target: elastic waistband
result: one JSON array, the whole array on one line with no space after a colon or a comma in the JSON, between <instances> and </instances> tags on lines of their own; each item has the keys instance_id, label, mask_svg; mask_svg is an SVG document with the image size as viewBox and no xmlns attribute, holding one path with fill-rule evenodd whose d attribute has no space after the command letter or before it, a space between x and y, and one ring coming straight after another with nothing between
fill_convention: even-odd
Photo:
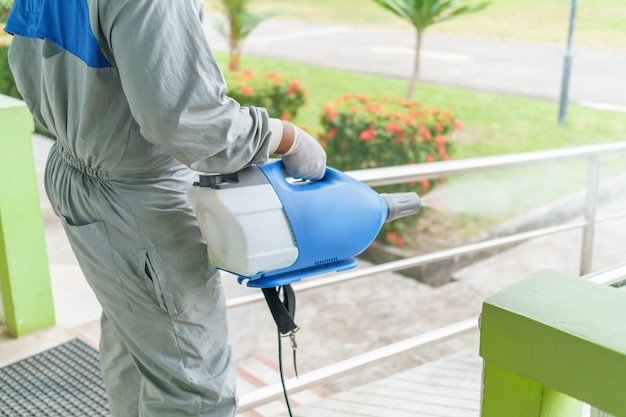
<instances>
[{"instance_id":1,"label":"elastic waistband","mask_svg":"<svg viewBox=\"0 0 626 417\"><path fill-rule=\"evenodd\" d=\"M76 169L90 176L103 180L108 180L110 177L108 172L103 170L97 169L87 166L84 162L74 155L70 154L59 142L54 143L58 148L61 156L64 161Z\"/></svg>"}]
</instances>

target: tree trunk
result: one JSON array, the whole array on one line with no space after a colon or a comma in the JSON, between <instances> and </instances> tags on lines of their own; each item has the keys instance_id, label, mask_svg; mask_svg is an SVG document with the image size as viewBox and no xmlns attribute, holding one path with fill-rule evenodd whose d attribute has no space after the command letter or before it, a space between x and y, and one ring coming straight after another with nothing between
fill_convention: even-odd
<instances>
[{"instance_id":1,"label":"tree trunk","mask_svg":"<svg viewBox=\"0 0 626 417\"><path fill-rule=\"evenodd\" d=\"M229 69L232 71L237 71L239 68L240 45L240 40L236 30L235 26L237 22L234 14L230 14L229 17L229 56L230 56L229 63Z\"/></svg>"},{"instance_id":2,"label":"tree trunk","mask_svg":"<svg viewBox=\"0 0 626 417\"><path fill-rule=\"evenodd\" d=\"M419 76L420 66L420 54L422 43L422 32L416 30L416 44L414 58L414 63L413 72L410 81L406 97L406 99L411 100L413 97Z\"/></svg>"},{"instance_id":3,"label":"tree trunk","mask_svg":"<svg viewBox=\"0 0 626 417\"><path fill-rule=\"evenodd\" d=\"M239 70L240 52L237 50L231 50L230 54L229 65L229 69L232 71L237 71Z\"/></svg>"}]
</instances>

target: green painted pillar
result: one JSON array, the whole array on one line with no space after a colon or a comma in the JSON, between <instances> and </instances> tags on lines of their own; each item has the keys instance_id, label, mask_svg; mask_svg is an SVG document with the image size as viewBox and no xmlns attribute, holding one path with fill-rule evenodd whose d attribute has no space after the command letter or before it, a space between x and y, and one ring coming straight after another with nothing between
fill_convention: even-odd
<instances>
[{"instance_id":1,"label":"green painted pillar","mask_svg":"<svg viewBox=\"0 0 626 417\"><path fill-rule=\"evenodd\" d=\"M626 292L546 269L521 280L489 298L484 303L481 318L480 354L485 362L483 382L482 417L580 417L582 401L617 416L626 416L626 404L623 393L626 380Z\"/></svg>"},{"instance_id":2,"label":"green painted pillar","mask_svg":"<svg viewBox=\"0 0 626 417\"><path fill-rule=\"evenodd\" d=\"M483 375L482 416L533 417L581 417L581 402L520 375L490 362L486 362Z\"/></svg>"},{"instance_id":3,"label":"green painted pillar","mask_svg":"<svg viewBox=\"0 0 626 417\"><path fill-rule=\"evenodd\" d=\"M34 127L33 119L23 102L6 96L0 95L0 196L0 287L4 309L5 322L11 335L15 337L55 325L55 319L51 285L41 209L34 162L31 134Z\"/></svg>"}]
</instances>

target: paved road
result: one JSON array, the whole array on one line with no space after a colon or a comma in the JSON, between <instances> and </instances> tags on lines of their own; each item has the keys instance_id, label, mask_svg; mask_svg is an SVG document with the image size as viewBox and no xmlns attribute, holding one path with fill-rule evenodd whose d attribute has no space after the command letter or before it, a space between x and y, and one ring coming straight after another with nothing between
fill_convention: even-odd
<instances>
[{"instance_id":1,"label":"paved road","mask_svg":"<svg viewBox=\"0 0 626 417\"><path fill-rule=\"evenodd\" d=\"M456 37L427 32L423 44L421 77L423 81L479 90L532 97L558 102L561 90L565 44L559 45L506 41L473 37ZM407 79L412 71L414 32L371 27L354 27L346 25L329 25L281 19L280 24L271 19L262 23L246 40L243 48L244 54L267 57ZM572 103L626 112L626 50L601 50L574 46L569 96ZM226 50L226 45L222 37L214 30L214 19L207 19L207 33L215 50Z\"/></svg>"}]
</instances>

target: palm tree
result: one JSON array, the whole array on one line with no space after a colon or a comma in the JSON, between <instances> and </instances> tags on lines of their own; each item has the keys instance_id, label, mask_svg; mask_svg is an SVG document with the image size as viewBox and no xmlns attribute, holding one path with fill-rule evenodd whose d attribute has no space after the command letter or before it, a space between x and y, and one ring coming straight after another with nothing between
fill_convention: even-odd
<instances>
[{"instance_id":1,"label":"palm tree","mask_svg":"<svg viewBox=\"0 0 626 417\"><path fill-rule=\"evenodd\" d=\"M462 15L479 11L488 6L489 2L472 3L468 0L372 0L376 3L403 19L409 22L416 30L416 42L414 60L414 66L407 93L406 98L411 99L418 81L420 65L420 54L424 31L433 24L443 22Z\"/></svg>"},{"instance_id":2,"label":"palm tree","mask_svg":"<svg viewBox=\"0 0 626 417\"><path fill-rule=\"evenodd\" d=\"M226 23L217 28L228 41L229 51L230 56L229 65L230 70L235 71L239 69L239 64L241 53L242 42L252 31L259 23L268 18L281 14L281 11L273 11L251 12L248 7L249 0L221 0L224 13L226 17Z\"/></svg>"}]
</instances>

